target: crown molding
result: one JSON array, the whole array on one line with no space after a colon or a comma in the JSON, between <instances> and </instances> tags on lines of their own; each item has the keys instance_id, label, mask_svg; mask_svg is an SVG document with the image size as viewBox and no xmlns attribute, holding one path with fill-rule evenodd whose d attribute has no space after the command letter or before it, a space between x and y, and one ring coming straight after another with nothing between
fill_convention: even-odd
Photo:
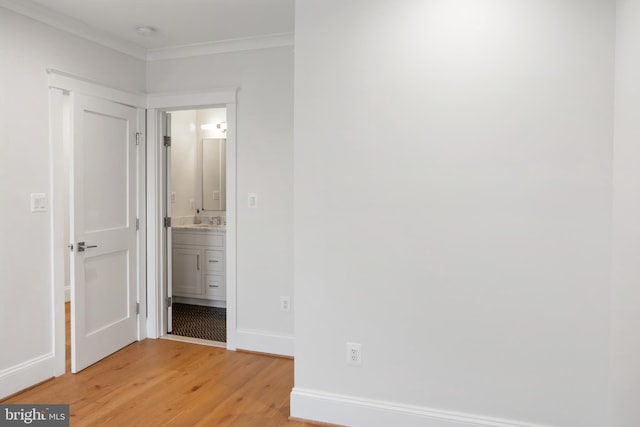
<instances>
[{"instance_id":1,"label":"crown molding","mask_svg":"<svg viewBox=\"0 0 640 427\"><path fill-rule=\"evenodd\" d=\"M13 12L40 22L50 26L120 52L138 59L146 60L146 49L102 32L80 21L47 9L29 1L4 0L0 0L0 7L7 9Z\"/></svg>"},{"instance_id":2,"label":"crown molding","mask_svg":"<svg viewBox=\"0 0 640 427\"><path fill-rule=\"evenodd\" d=\"M281 47L294 46L295 39L293 33L281 33L262 36L218 41L169 47L165 48L149 49L146 56L147 61L153 61L173 59L233 52Z\"/></svg>"},{"instance_id":3,"label":"crown molding","mask_svg":"<svg viewBox=\"0 0 640 427\"><path fill-rule=\"evenodd\" d=\"M80 21L53 11L26 0L0 0L0 7L71 34L144 61L154 61L252 50L294 46L294 33L282 33L253 37L233 39L152 49L147 49L98 30Z\"/></svg>"}]
</instances>

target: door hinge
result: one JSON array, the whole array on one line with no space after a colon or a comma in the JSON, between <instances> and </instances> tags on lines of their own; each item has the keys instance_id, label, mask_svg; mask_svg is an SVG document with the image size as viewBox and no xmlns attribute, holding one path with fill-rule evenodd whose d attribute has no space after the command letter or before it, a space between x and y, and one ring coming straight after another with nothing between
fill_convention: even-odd
<instances>
[{"instance_id":1,"label":"door hinge","mask_svg":"<svg viewBox=\"0 0 640 427\"><path fill-rule=\"evenodd\" d=\"M171 227L171 217L165 217L164 220L164 227L167 228Z\"/></svg>"},{"instance_id":2,"label":"door hinge","mask_svg":"<svg viewBox=\"0 0 640 427\"><path fill-rule=\"evenodd\" d=\"M136 218L135 227L135 228L137 232L140 228L140 219L138 218Z\"/></svg>"},{"instance_id":3,"label":"door hinge","mask_svg":"<svg viewBox=\"0 0 640 427\"><path fill-rule=\"evenodd\" d=\"M68 247L72 253L74 250L74 246L73 244L69 244Z\"/></svg>"},{"instance_id":4,"label":"door hinge","mask_svg":"<svg viewBox=\"0 0 640 427\"><path fill-rule=\"evenodd\" d=\"M167 297L165 300L165 308L169 308L172 307L172 297Z\"/></svg>"},{"instance_id":5,"label":"door hinge","mask_svg":"<svg viewBox=\"0 0 640 427\"><path fill-rule=\"evenodd\" d=\"M136 314L140 314L140 304L138 301L136 304Z\"/></svg>"},{"instance_id":6,"label":"door hinge","mask_svg":"<svg viewBox=\"0 0 640 427\"><path fill-rule=\"evenodd\" d=\"M136 135L136 145L140 145L140 140L141 142L142 136L143 134L141 132L137 132Z\"/></svg>"},{"instance_id":7,"label":"door hinge","mask_svg":"<svg viewBox=\"0 0 640 427\"><path fill-rule=\"evenodd\" d=\"M171 147L171 136L164 136L164 146L167 147Z\"/></svg>"}]
</instances>

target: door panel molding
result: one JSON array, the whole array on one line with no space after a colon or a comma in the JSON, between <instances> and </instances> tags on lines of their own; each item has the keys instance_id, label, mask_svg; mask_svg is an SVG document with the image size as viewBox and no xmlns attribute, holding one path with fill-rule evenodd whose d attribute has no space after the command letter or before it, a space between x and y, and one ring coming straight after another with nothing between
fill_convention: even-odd
<instances>
[{"instance_id":1,"label":"door panel molding","mask_svg":"<svg viewBox=\"0 0 640 427\"><path fill-rule=\"evenodd\" d=\"M136 94L109 87L93 81L68 73L54 69L47 69L49 80L49 89L55 88L71 92L78 93L93 97L99 98L121 104L136 108L145 108L147 102L145 94Z\"/></svg>"}]
</instances>

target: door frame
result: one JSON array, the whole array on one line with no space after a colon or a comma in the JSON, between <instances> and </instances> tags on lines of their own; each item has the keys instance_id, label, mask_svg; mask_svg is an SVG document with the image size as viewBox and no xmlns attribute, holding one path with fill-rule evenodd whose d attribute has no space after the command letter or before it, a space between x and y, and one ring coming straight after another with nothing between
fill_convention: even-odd
<instances>
[{"instance_id":1,"label":"door frame","mask_svg":"<svg viewBox=\"0 0 640 427\"><path fill-rule=\"evenodd\" d=\"M146 96L119 90L67 73L53 69L47 69L50 107L49 127L51 167L50 205L51 211L51 254L53 321L54 375L59 376L65 374L65 251L70 250L65 245L64 227L65 223L65 205L70 202L66 196L66 189L69 184L65 178L65 140L67 133L63 126L65 115L71 115L65 96L69 93L79 93L141 109L146 108ZM136 203L137 215L141 221L137 240L138 260L137 297L141 308L146 307L146 271L145 267L147 255L146 246L146 208L144 196L146 189L146 172L145 153L146 149L145 126L143 114L139 114L137 128L144 136L140 139L137 169L137 181L138 195ZM137 321L137 341L147 337L147 319L142 309Z\"/></svg>"},{"instance_id":2,"label":"door frame","mask_svg":"<svg viewBox=\"0 0 640 427\"><path fill-rule=\"evenodd\" d=\"M226 193L226 275L227 297L227 338L226 349L236 351L237 333L237 270L236 247L237 226L236 191L236 162L237 96L238 88L225 88L214 92L198 93L151 94L147 96L147 135L149 143L147 147L147 245L149 249L147 260L147 278L150 285L147 288L147 338L158 338L166 334L164 301L166 297L167 270L166 266L167 232L163 225L164 212L166 208L163 203L164 193L165 166L163 160L163 146L161 113L182 110L213 108L226 108L227 121L226 156L227 174Z\"/></svg>"}]
</instances>

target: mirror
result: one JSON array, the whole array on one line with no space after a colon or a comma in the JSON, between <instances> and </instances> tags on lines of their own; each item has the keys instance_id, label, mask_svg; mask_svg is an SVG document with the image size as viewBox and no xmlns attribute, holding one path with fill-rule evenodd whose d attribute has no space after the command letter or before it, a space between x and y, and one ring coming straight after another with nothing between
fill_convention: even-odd
<instances>
[{"instance_id":1,"label":"mirror","mask_svg":"<svg viewBox=\"0 0 640 427\"><path fill-rule=\"evenodd\" d=\"M204 211L226 211L226 206L226 139L222 138L207 138L202 140L202 206Z\"/></svg>"}]
</instances>

